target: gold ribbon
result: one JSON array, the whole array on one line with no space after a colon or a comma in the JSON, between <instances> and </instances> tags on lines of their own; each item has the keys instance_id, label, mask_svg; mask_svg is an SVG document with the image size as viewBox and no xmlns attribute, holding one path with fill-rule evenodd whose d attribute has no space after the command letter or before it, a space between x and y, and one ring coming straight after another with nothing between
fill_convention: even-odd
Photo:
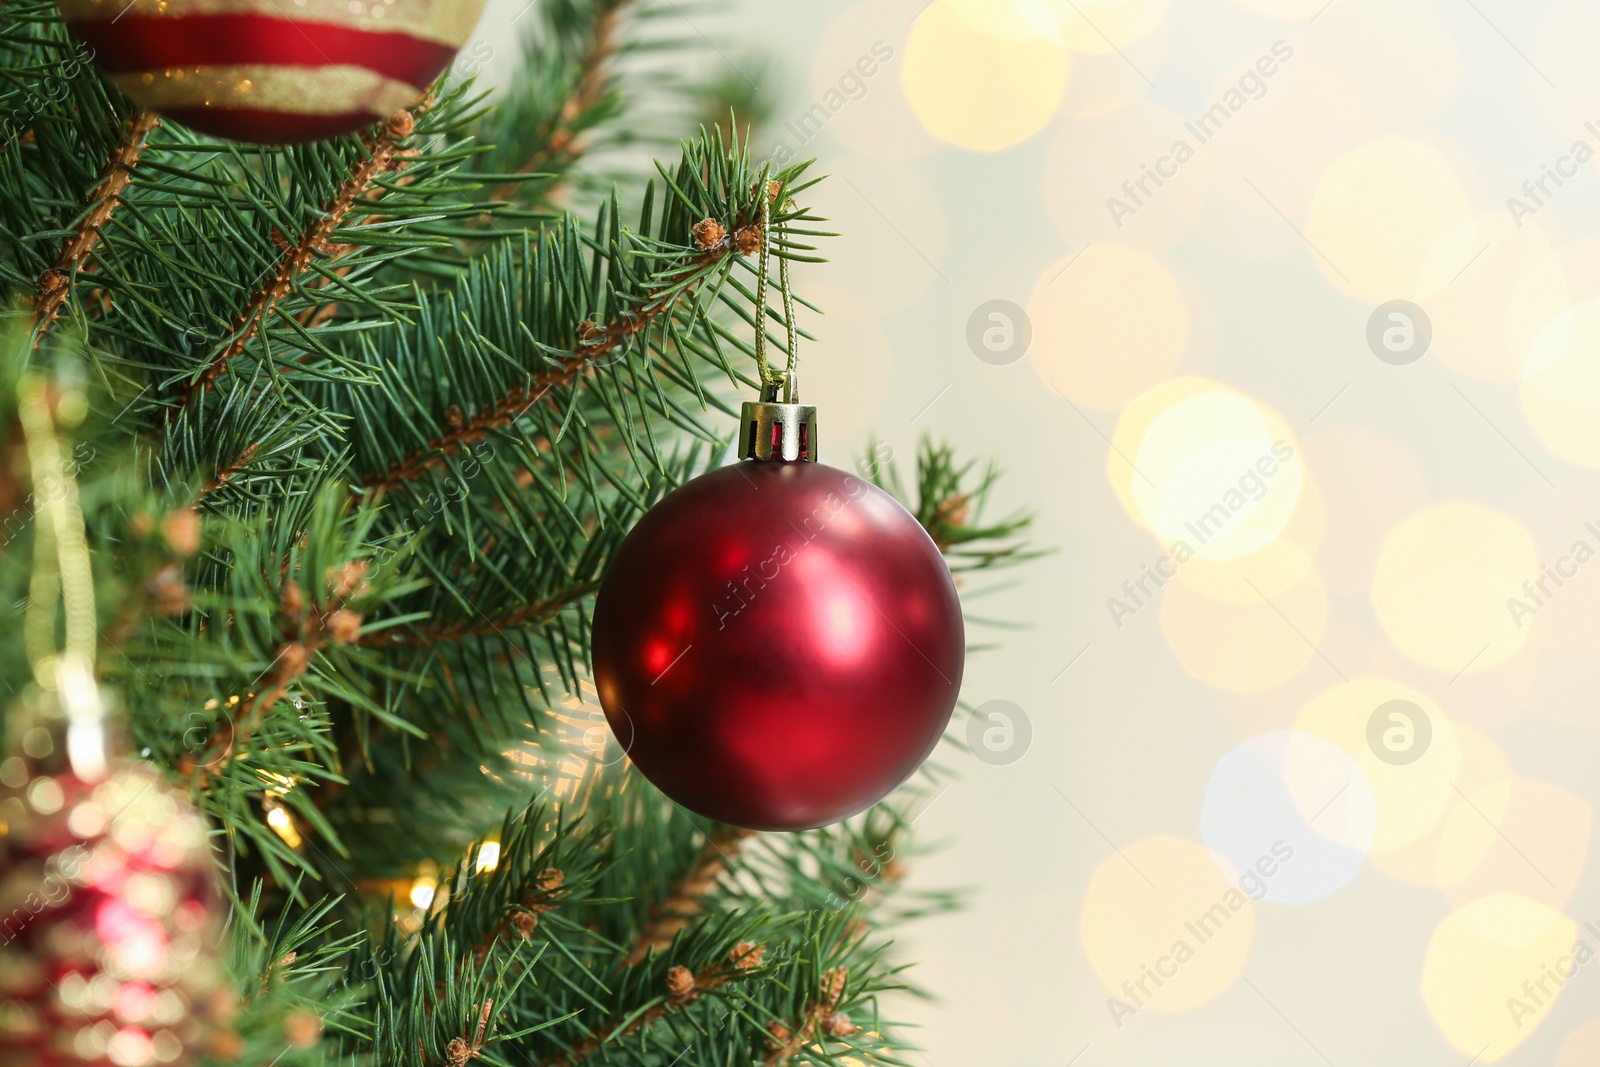
<instances>
[{"instance_id":1,"label":"gold ribbon","mask_svg":"<svg viewBox=\"0 0 1600 1067\"><path fill-rule=\"evenodd\" d=\"M109 76L109 80L131 97L159 111L209 107L223 111L244 108L303 115L335 114L364 111L383 118L416 102L420 89L360 67L342 66L312 68L253 65L228 66L223 65Z\"/></svg>"}]
</instances>

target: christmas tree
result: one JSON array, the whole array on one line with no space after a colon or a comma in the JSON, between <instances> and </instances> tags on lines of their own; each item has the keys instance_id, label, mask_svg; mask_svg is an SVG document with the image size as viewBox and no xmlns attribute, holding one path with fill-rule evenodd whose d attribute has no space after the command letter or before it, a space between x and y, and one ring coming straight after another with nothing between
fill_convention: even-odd
<instances>
[{"instance_id":1,"label":"christmas tree","mask_svg":"<svg viewBox=\"0 0 1600 1067\"><path fill-rule=\"evenodd\" d=\"M636 519L673 488L725 460L739 401L756 395L755 332L786 359L794 313L822 313L763 274L764 264L821 264L825 231L805 206L812 170L751 157L760 104L662 71L692 68L693 50L649 2L548 0L529 10L516 77L493 93L475 82L469 53L418 102L359 134L288 148L213 140L133 103L105 78L47 0L7 0L0 11L0 274L7 293L0 386L0 671L6 710L0 842L74 797L27 768L52 754L29 715L65 703L73 654L156 791L173 826L198 811L222 890L189 970L217 976L179 1006L39 957L66 949L28 933L89 884L73 871L0 870L0 1063L524 1064L714 1065L905 1062L885 995L910 988L889 948L893 925L954 898L900 890L915 814L942 786L937 760L891 798L848 822L802 833L757 834L694 817L644 781L606 728L589 675L590 608L609 561ZM993 472L925 443L907 485L887 448L838 459L902 498L959 575L1021 560L1023 518L982 521ZM81 547L93 580L73 583Z\"/></svg>"}]
</instances>

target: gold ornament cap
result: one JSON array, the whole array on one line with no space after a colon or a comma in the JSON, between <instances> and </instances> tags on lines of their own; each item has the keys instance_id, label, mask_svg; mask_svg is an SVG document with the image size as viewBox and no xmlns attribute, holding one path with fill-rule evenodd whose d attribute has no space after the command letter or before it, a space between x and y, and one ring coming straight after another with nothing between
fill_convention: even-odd
<instances>
[{"instance_id":1,"label":"gold ornament cap","mask_svg":"<svg viewBox=\"0 0 1600 1067\"><path fill-rule=\"evenodd\" d=\"M745 402L742 406L739 454L741 459L799 461L815 461L817 457L817 410L815 406L766 401Z\"/></svg>"}]
</instances>

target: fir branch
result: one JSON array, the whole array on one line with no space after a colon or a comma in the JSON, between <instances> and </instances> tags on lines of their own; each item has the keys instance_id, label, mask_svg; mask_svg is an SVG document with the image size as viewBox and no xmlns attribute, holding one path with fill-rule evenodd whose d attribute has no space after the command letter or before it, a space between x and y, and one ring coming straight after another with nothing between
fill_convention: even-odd
<instances>
[{"instance_id":1,"label":"fir branch","mask_svg":"<svg viewBox=\"0 0 1600 1067\"><path fill-rule=\"evenodd\" d=\"M351 243L333 249L329 265L332 277L324 279L315 289L328 290L334 285L332 278L346 280L357 266L353 263L337 264L354 256L357 250ZM343 305L340 300L332 300L325 304L308 306L295 319L307 329L315 329L333 320ZM390 168L398 172L421 153L415 149L405 149L396 153ZM388 220L384 216L372 212L356 225L363 227L379 226ZM390 188L379 186L368 199L373 204L381 201ZM397 178L393 185L395 189L404 188L413 182L413 176L405 175ZM432 100L431 95L418 106L418 113L428 107Z\"/></svg>"},{"instance_id":2,"label":"fir branch","mask_svg":"<svg viewBox=\"0 0 1600 1067\"><path fill-rule=\"evenodd\" d=\"M570 167L582 155L581 126L588 113L602 102L611 83L610 67L619 50L619 39L625 9L636 0L600 0L585 49L577 63L577 76L570 94L551 118L541 125L533 141L534 151L514 172L520 175L534 175L551 166ZM503 183L496 189L492 200L512 200L524 182L513 179Z\"/></svg>"},{"instance_id":3,"label":"fir branch","mask_svg":"<svg viewBox=\"0 0 1600 1067\"><path fill-rule=\"evenodd\" d=\"M421 629L411 629L396 633L379 631L362 643L376 645L408 645L433 646L443 643L459 642L500 632L534 626L547 622L598 590L599 578L589 578L564 591L558 596L520 606L497 618L461 619L451 622L439 622Z\"/></svg>"},{"instance_id":4,"label":"fir branch","mask_svg":"<svg viewBox=\"0 0 1600 1067\"><path fill-rule=\"evenodd\" d=\"M665 979L667 995L649 1008L607 1025L566 1053L547 1061L546 1067L572 1067L600 1050L607 1042L637 1034L656 1022L697 1002L704 995L719 990L741 974L761 968L765 946L741 940L730 952L726 962L715 963L698 972L679 966L669 969Z\"/></svg>"},{"instance_id":5,"label":"fir branch","mask_svg":"<svg viewBox=\"0 0 1600 1067\"><path fill-rule=\"evenodd\" d=\"M513 423L553 390L571 385L586 371L592 361L603 352L581 348L536 376L527 384L513 388L492 406L455 426L366 480L362 488L372 492L391 491L422 478L470 445L483 441L494 430Z\"/></svg>"},{"instance_id":6,"label":"fir branch","mask_svg":"<svg viewBox=\"0 0 1600 1067\"><path fill-rule=\"evenodd\" d=\"M345 606L367 592L367 562L348 564L337 573L329 575L329 596L325 602L308 604L298 583L292 579L285 581L279 607L282 624L282 640L270 665L257 682L257 690L242 700L234 713L226 718L204 746L204 753L194 770L202 785L215 774L217 768L250 742L263 718L287 695L293 684L307 673L317 655L332 644L347 645L358 642L362 617Z\"/></svg>"},{"instance_id":7,"label":"fir branch","mask_svg":"<svg viewBox=\"0 0 1600 1067\"><path fill-rule=\"evenodd\" d=\"M161 123L155 112L147 109L141 111L132 119L122 142L110 155L101 180L91 196L91 205L72 237L63 248L54 266L39 279L32 315L32 327L35 331L35 342L56 320L70 297L74 277L87 263L129 184L151 132Z\"/></svg>"},{"instance_id":8,"label":"fir branch","mask_svg":"<svg viewBox=\"0 0 1600 1067\"><path fill-rule=\"evenodd\" d=\"M849 1019L837 1010L848 984L848 969L841 967L823 974L821 996L809 1004L795 1026L775 1022L768 1027L774 1046L764 1060L765 1067L786 1067L791 1060L814 1042L819 1030L831 1037L849 1037L857 1031Z\"/></svg>"},{"instance_id":9,"label":"fir branch","mask_svg":"<svg viewBox=\"0 0 1600 1067\"><path fill-rule=\"evenodd\" d=\"M473 947L472 958L481 965L501 940L509 940L513 934L521 941L530 940L539 920L539 916L554 910L557 905L557 897L565 884L565 873L559 869L547 866L536 874L530 887L521 893L499 922Z\"/></svg>"},{"instance_id":10,"label":"fir branch","mask_svg":"<svg viewBox=\"0 0 1600 1067\"><path fill-rule=\"evenodd\" d=\"M0 158L0 277L35 308L58 269L68 282L36 321L48 326L79 294L97 310L87 321L99 447L90 498L106 607L138 606L133 622L108 621L107 681L123 693L136 745L189 776L194 799L232 843L231 874L261 878L274 913L302 894L292 871L344 879L358 895L399 884L483 838L482 810L528 781L519 743L561 717L547 686L579 692L590 628L585 605L631 522L700 467L699 453L667 435L713 440L695 414L731 403L714 378L745 382L746 331L781 321L739 280L762 239L752 202L767 195L735 133L706 132L644 189L638 227L621 222L626 187L606 200L593 227L568 216L536 232L471 225L486 211L478 196L520 170L520 218L543 218L553 188L594 189L583 169L608 148L647 140L621 106L632 54L681 48L677 39L634 39L628 19L653 13L641 0L552 0L540 14L539 55L490 124L464 89L357 138L298 148L245 149L168 127L119 162L119 141L140 117L87 66L60 75L72 92L29 118L39 135ZM256 929L254 900L238 928L241 1062L429 1064L665 1063L681 1048L680 1067L836 1059L824 1039L846 1035L839 1007L876 1016L875 995L899 986L831 885L886 858L854 827L773 840L683 817L643 782L609 779L559 804L619 812L584 822L531 812L484 871L473 851L423 914L360 922L358 901L324 903L278 932ZM5 34L14 82L52 67L71 39L49 0L0 0L35 35ZM929 516L943 548L981 550L977 494L938 482ZM206 534L199 545L139 525L199 496ZM268 805L294 814L311 845L288 845L260 816ZM809 262L813 230L791 229L776 254ZM21 567L15 552L0 554L0 580ZM812 219L780 199L785 224ZM669 54L665 82L687 65ZM792 192L803 167L780 172Z\"/></svg>"},{"instance_id":11,"label":"fir branch","mask_svg":"<svg viewBox=\"0 0 1600 1067\"><path fill-rule=\"evenodd\" d=\"M210 357L206 366L181 389L168 409L164 426L172 426L197 398L210 391L261 330L279 305L318 256L335 251L331 238L351 210L381 176L394 168L400 158L400 148L415 130L417 116L431 107L435 99L430 95L409 109L404 109L391 116L371 142L367 157L356 164L350 175L292 246L286 244L272 278L259 290L234 323L231 340Z\"/></svg>"},{"instance_id":12,"label":"fir branch","mask_svg":"<svg viewBox=\"0 0 1600 1067\"><path fill-rule=\"evenodd\" d=\"M493 1001L486 999L481 1006L475 1034L470 1040L464 1036L452 1039L447 1047L445 1062L448 1067L464 1067L471 1060L479 1057L490 1036L489 1024L493 1013Z\"/></svg>"},{"instance_id":13,"label":"fir branch","mask_svg":"<svg viewBox=\"0 0 1600 1067\"><path fill-rule=\"evenodd\" d=\"M1042 555L1025 539L1034 518L1028 513L1019 513L986 525L982 515L1002 472L992 461L980 469L976 461L961 461L951 446L925 437L919 443L916 461L916 484L912 491L902 484L898 470L880 459L885 446L870 441L867 462L872 481L899 498L923 526L958 577L964 573L1016 565Z\"/></svg>"},{"instance_id":14,"label":"fir branch","mask_svg":"<svg viewBox=\"0 0 1600 1067\"><path fill-rule=\"evenodd\" d=\"M744 843L755 831L729 826L710 836L690 867L667 898L659 904L650 920L640 932L626 961L628 967L644 961L653 950L662 950L670 946L678 933L690 925L705 909L708 901Z\"/></svg>"},{"instance_id":15,"label":"fir branch","mask_svg":"<svg viewBox=\"0 0 1600 1067\"><path fill-rule=\"evenodd\" d=\"M421 479L470 446L486 439L493 431L513 424L552 392L575 384L599 361L655 325L698 289L697 273L733 252L724 247L701 254L662 282L665 293L641 309L624 311L617 319L602 326L588 320L579 325L577 347L521 385L513 387L488 408L460 422L379 472L368 477L361 488L373 493L392 491Z\"/></svg>"},{"instance_id":16,"label":"fir branch","mask_svg":"<svg viewBox=\"0 0 1600 1067\"><path fill-rule=\"evenodd\" d=\"M202 502L209 496L222 488L235 476L245 471L248 467L251 459L259 448L259 443L251 443L236 458L228 462L208 480L197 496L196 505Z\"/></svg>"}]
</instances>

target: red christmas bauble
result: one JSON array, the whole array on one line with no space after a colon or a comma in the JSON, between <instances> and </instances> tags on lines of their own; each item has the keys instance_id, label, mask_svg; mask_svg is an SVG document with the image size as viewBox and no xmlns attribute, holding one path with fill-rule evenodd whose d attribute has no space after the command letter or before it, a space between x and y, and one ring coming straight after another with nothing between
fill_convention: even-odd
<instances>
[{"instance_id":1,"label":"red christmas bauble","mask_svg":"<svg viewBox=\"0 0 1600 1067\"><path fill-rule=\"evenodd\" d=\"M14 757L5 767L15 786L0 791L0 1067L112 1067L116 1065L182 1065L195 1062L212 1028L212 1013L230 1011L233 996L224 988L219 959L222 915L206 824L192 807L147 768L126 767L91 785L68 773L15 776L21 761Z\"/></svg>"},{"instance_id":2,"label":"red christmas bauble","mask_svg":"<svg viewBox=\"0 0 1600 1067\"><path fill-rule=\"evenodd\" d=\"M818 463L750 460L711 471L673 492L642 518L619 549L600 590L593 619L592 650L596 686L612 729L638 769L673 800L711 819L759 830L799 830L825 825L863 811L912 775L940 739L957 699L964 667L964 629L959 601L944 558L918 522L888 494L859 477Z\"/></svg>"},{"instance_id":3,"label":"red christmas bauble","mask_svg":"<svg viewBox=\"0 0 1600 1067\"><path fill-rule=\"evenodd\" d=\"M298 143L350 133L409 106L444 69L474 29L486 0L58 0L58 8L71 29L91 50L104 76L132 99L203 133L243 141L272 144Z\"/></svg>"}]
</instances>

